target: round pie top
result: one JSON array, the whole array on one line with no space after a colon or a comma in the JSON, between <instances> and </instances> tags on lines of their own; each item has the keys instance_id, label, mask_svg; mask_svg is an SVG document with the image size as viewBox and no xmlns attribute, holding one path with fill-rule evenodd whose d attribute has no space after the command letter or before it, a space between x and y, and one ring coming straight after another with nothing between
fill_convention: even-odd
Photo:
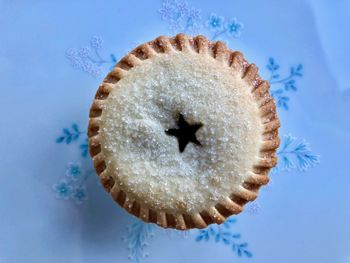
<instances>
[{"instance_id":1,"label":"round pie top","mask_svg":"<svg viewBox=\"0 0 350 263\"><path fill-rule=\"evenodd\" d=\"M180 49L173 46L172 39L162 37L158 44L158 49L150 44L145 44L140 49L147 58L135 52L130 54L117 65L114 75L118 75L117 81L110 77L105 78L107 93L101 100L98 93L95 102L99 111L98 116L93 116L92 121L98 124L98 134L90 137L90 146L98 141L99 149L98 155L92 150L97 171L102 159L104 164L102 176L109 178L114 184L110 186L118 193L117 201L132 212L136 207L138 217L148 217L146 221L150 221L150 213L156 213L156 218L166 215L173 215L176 221L179 215L201 215L204 222L208 221L204 213L214 218L222 216L215 206L229 203L228 198L234 204L233 196L244 196L248 199L254 199L256 195L244 183L252 178L257 178L256 169L262 161L261 150L266 144L265 131L266 121L262 116L261 105L252 91L257 86L263 83L262 80L242 77L242 71L228 64L227 51L200 52L200 47L196 50L188 37L181 35L174 39ZM183 218L174 223L176 228L182 222L187 229L192 222L187 224ZM218 59L218 53L224 59ZM249 198L249 192L254 194Z\"/></svg>"}]
</instances>

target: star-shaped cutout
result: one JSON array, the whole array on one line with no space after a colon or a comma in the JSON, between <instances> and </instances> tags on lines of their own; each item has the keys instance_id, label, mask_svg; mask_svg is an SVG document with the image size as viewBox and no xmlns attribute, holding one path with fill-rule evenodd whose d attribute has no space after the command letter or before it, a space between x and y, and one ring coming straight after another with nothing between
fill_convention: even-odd
<instances>
[{"instance_id":1,"label":"star-shaped cutout","mask_svg":"<svg viewBox=\"0 0 350 263\"><path fill-rule=\"evenodd\" d=\"M196 123L191 125L187 123L182 114L180 114L179 117L177 124L178 128L174 128L165 130L165 133L170 136L176 136L179 144L179 151L182 153L189 142L191 142L197 145L201 145L201 144L197 139L195 134L199 128L200 128L204 125L200 123Z\"/></svg>"}]
</instances>

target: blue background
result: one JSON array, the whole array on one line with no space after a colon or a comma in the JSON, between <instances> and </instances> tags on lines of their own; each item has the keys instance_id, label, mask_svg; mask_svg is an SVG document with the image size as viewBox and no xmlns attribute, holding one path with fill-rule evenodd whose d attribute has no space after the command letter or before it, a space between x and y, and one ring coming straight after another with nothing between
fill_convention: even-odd
<instances>
[{"instance_id":1,"label":"blue background","mask_svg":"<svg viewBox=\"0 0 350 263\"><path fill-rule=\"evenodd\" d=\"M101 36L104 41L99 53L108 60L111 53L120 58L138 44L152 39L159 35L172 35L171 21L162 18L158 10L162 8L162 2L157 0L147 1L45 1L41 0L23 1L1 0L0 5L0 105L1 109L0 130L0 262L127 262L138 244L132 241L133 232L125 227L137 221L117 206L92 176L83 183L89 198L80 204L56 198L52 186L65 177L67 163L78 162L86 171L92 167L89 158L82 158L78 143L55 143L63 129L77 123L82 132L86 129L90 104L103 75L113 65L106 63L101 66L102 75L94 77L79 69L73 67L65 54L67 50L88 45L92 36ZM136 255L133 261L148 262L257 262L261 263L284 262L350 263L350 176L349 172L350 126L350 39L348 29L350 22L350 2L345 0L333 1L282 1L278 0L264 1L188 1L188 6L201 10L202 26L198 31L210 37L213 33L206 23L212 13L227 18L235 18L244 25L239 36L233 37L226 35L222 37L232 49L242 50L249 61L258 64L262 76L269 79L270 73L266 66L269 58L274 58L280 66L281 75L288 75L291 66L303 64L303 76L296 79L297 91L288 92L288 111L280 106L279 111L282 122L281 135L290 134L309 143L315 155L319 155L320 163L303 172L296 169L284 170L271 175L271 185L262 190L255 206L236 217L237 221L231 231L240 233L249 246L252 257L238 257L236 252L222 242L212 238L207 241L195 241L199 231L194 230L185 237L173 231L164 231L154 227L145 230L147 245L139 244L150 255L145 258Z\"/></svg>"}]
</instances>

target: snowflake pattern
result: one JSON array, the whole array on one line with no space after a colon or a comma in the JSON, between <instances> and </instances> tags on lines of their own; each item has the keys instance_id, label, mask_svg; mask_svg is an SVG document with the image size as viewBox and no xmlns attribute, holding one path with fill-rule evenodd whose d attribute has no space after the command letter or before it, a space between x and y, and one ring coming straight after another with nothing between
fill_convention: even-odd
<instances>
[{"instance_id":1,"label":"snowflake pattern","mask_svg":"<svg viewBox=\"0 0 350 263\"><path fill-rule=\"evenodd\" d=\"M86 188L82 186L77 186L74 190L72 194L72 198L75 203L79 205L80 204L81 204L88 199L87 192L86 193Z\"/></svg>"},{"instance_id":2,"label":"snowflake pattern","mask_svg":"<svg viewBox=\"0 0 350 263\"><path fill-rule=\"evenodd\" d=\"M100 54L100 50L103 45L103 39L99 36L93 36L90 40L89 46L78 48L71 48L66 51L66 58L69 60L72 67L82 71L94 77L100 77L104 71L104 65L110 65L110 68L114 67L117 61L115 55L111 53L109 59L103 58Z\"/></svg>"},{"instance_id":3,"label":"snowflake pattern","mask_svg":"<svg viewBox=\"0 0 350 263\"><path fill-rule=\"evenodd\" d=\"M189 7L188 3L184 2L179 2L175 0L167 0L163 2L161 8L157 11L160 15L162 20L168 22L169 26L172 31L179 31L195 33L201 28L201 23L200 25L201 17L201 11L195 8Z\"/></svg>"},{"instance_id":4,"label":"snowflake pattern","mask_svg":"<svg viewBox=\"0 0 350 263\"><path fill-rule=\"evenodd\" d=\"M298 140L294 137L290 135L284 135L281 145L277 152L279 160L278 164L273 170L274 173L278 173L286 171L290 171L296 169L301 172L303 172L316 165L319 164L320 160L319 156L313 153L310 148L309 144L304 141L306 140Z\"/></svg>"},{"instance_id":5,"label":"snowflake pattern","mask_svg":"<svg viewBox=\"0 0 350 263\"><path fill-rule=\"evenodd\" d=\"M247 204L246 208L249 214L251 215L255 215L259 213L261 207L259 203L256 201L252 202L251 202Z\"/></svg>"},{"instance_id":6,"label":"snowflake pattern","mask_svg":"<svg viewBox=\"0 0 350 263\"><path fill-rule=\"evenodd\" d=\"M88 199L88 196L86 188L84 185L85 181L93 174L95 173L93 169L85 170L80 162L69 162L63 179L60 179L59 183L53 185L53 189L56 193L56 198L64 200L72 200L75 204L79 205ZM86 132L81 131L76 123L72 123L71 128L63 128L63 134L56 139L56 143L60 144L64 143L69 144L79 141L84 133L85 138L81 144L80 142L79 149L81 150L81 154L82 158L86 160L88 149L88 141L86 136Z\"/></svg>"},{"instance_id":7,"label":"snowflake pattern","mask_svg":"<svg viewBox=\"0 0 350 263\"><path fill-rule=\"evenodd\" d=\"M236 223L236 219L233 216L220 225L213 224L204 229L187 231L180 231L180 236L188 238L192 236L196 242L202 242L215 241L215 243L221 243L230 247L233 252L239 257L245 256L249 258L253 256L253 255L248 248L248 242L240 242L241 235L232 229L232 225ZM138 220L127 227L127 235L122 239L126 242L129 252L128 256L131 261L139 263L144 258L149 255L146 249L149 244L149 242L155 235L164 234L171 236L177 230L167 229L160 229L156 224L145 223L140 220Z\"/></svg>"},{"instance_id":8,"label":"snowflake pattern","mask_svg":"<svg viewBox=\"0 0 350 263\"><path fill-rule=\"evenodd\" d=\"M289 75L285 77L280 77L280 65L276 63L274 58L270 57L266 66L270 73L269 81L271 86L271 94L276 100L278 107L288 110L289 106L288 104L290 99L288 95L289 92L293 92L297 91L296 83L296 79L303 77L303 67L301 63L296 66L290 67Z\"/></svg>"},{"instance_id":9,"label":"snowflake pattern","mask_svg":"<svg viewBox=\"0 0 350 263\"><path fill-rule=\"evenodd\" d=\"M80 180L78 179L82 176L82 172L81 165L78 163L69 163L66 172L66 176L67 176L72 179L71 180L75 181Z\"/></svg>"},{"instance_id":10,"label":"snowflake pattern","mask_svg":"<svg viewBox=\"0 0 350 263\"><path fill-rule=\"evenodd\" d=\"M216 40L220 37L226 33L229 37L237 38L241 36L241 31L243 28L243 24L241 23L235 18L228 19L228 22L224 22L227 20L223 17L219 16L215 14L211 14L207 22L207 26L213 33L211 40Z\"/></svg>"},{"instance_id":11,"label":"snowflake pattern","mask_svg":"<svg viewBox=\"0 0 350 263\"><path fill-rule=\"evenodd\" d=\"M192 7L191 8L187 2L182 2L175 0L166 0L162 2L162 6L158 11L162 20L168 23L171 31L178 32L183 32L193 34L198 33L204 29L208 29L211 34L211 40L221 39L224 40L225 35L231 38L239 38L241 34L243 28L243 24L236 19L238 18L229 18L227 19L221 16L217 15L213 13L207 16L206 15L207 19L202 19L201 12L199 9Z\"/></svg>"},{"instance_id":12,"label":"snowflake pattern","mask_svg":"<svg viewBox=\"0 0 350 263\"><path fill-rule=\"evenodd\" d=\"M59 183L53 185L53 189L56 193L56 198L64 200L71 200L78 205L81 204L88 199L88 197L86 189L83 185L86 180L89 176L95 172L93 170L87 171L83 171L80 163L68 163L67 168L64 179L60 179Z\"/></svg>"},{"instance_id":13,"label":"snowflake pattern","mask_svg":"<svg viewBox=\"0 0 350 263\"><path fill-rule=\"evenodd\" d=\"M68 184L66 180L62 179L59 183L53 185L53 189L56 193L56 197L59 199L67 200L69 199L72 192L72 187Z\"/></svg>"},{"instance_id":14,"label":"snowflake pattern","mask_svg":"<svg viewBox=\"0 0 350 263\"><path fill-rule=\"evenodd\" d=\"M131 224L132 225L127 226L127 235L123 238L126 243L129 252L128 256L131 261L138 263L142 262L142 259L148 256L148 254L145 250L148 244L148 242L154 235L156 227L154 224L150 224L137 220L136 222Z\"/></svg>"},{"instance_id":15,"label":"snowflake pattern","mask_svg":"<svg viewBox=\"0 0 350 263\"><path fill-rule=\"evenodd\" d=\"M240 242L241 235L232 231L232 226L236 221L235 217L231 217L224 222L224 223L220 225L214 224L211 225L205 229L200 230L196 237L196 242L203 242L214 241L217 243L221 243L225 245L229 246L236 255L240 257L245 256L250 258L254 255L248 250L248 243L244 242Z\"/></svg>"},{"instance_id":16,"label":"snowflake pattern","mask_svg":"<svg viewBox=\"0 0 350 263\"><path fill-rule=\"evenodd\" d=\"M236 38L240 37L241 31L243 28L243 24L239 22L238 22L236 18L232 18L234 19L230 19L228 23L226 23L225 28L226 31L229 36Z\"/></svg>"},{"instance_id":17,"label":"snowflake pattern","mask_svg":"<svg viewBox=\"0 0 350 263\"><path fill-rule=\"evenodd\" d=\"M207 21L206 25L211 31L215 32L219 32L223 30L224 28L224 18L215 14L211 14L208 20Z\"/></svg>"}]
</instances>

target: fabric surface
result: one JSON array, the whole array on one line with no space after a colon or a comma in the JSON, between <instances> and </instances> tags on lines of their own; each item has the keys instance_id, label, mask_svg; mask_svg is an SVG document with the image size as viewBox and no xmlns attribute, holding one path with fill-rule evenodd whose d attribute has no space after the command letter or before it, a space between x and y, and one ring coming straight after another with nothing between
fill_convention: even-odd
<instances>
[{"instance_id":1,"label":"fabric surface","mask_svg":"<svg viewBox=\"0 0 350 263\"><path fill-rule=\"evenodd\" d=\"M350 16L349 1L319 1L309 0L281 1L277 0L265 1L183 1L179 0L121 1L16 1L0 0L0 68L1 90L0 103L2 111L0 135L0 259L0 263L25 262L85 262L179 262L179 255L182 262L257 262L261 263L284 262L350 263L350 229L350 178L349 174L350 120L349 64L350 40L346 27ZM247 206L242 214L232 217L223 225L183 233L141 223L118 207L99 184L87 152L87 139L86 132L89 108L99 83L116 61L138 44L162 35L172 35L178 32L193 34L201 33L212 39L225 41L231 49L242 51L250 62L256 63L262 76L271 81L271 91L276 100L282 125L280 130L282 142L278 151L279 162L271 177L271 183L261 191L258 199Z\"/></svg>"}]
</instances>

